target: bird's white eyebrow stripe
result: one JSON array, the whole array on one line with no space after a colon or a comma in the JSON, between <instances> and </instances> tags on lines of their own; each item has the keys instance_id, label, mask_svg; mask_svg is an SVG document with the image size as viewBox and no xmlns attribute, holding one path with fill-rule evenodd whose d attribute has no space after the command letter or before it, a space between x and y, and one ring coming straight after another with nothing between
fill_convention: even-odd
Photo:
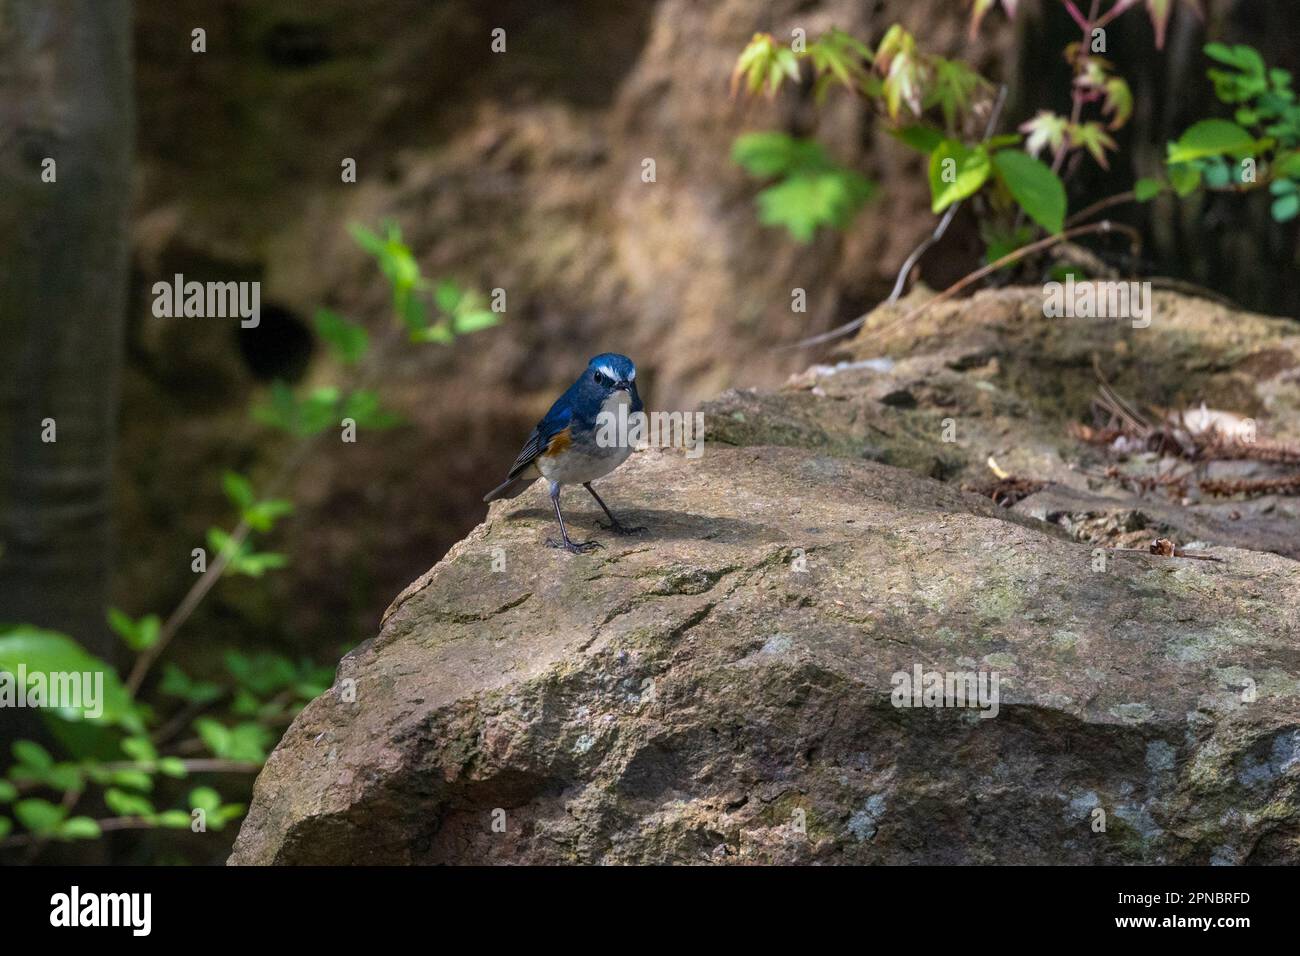
<instances>
[{"instance_id":1,"label":"bird's white eyebrow stripe","mask_svg":"<svg viewBox=\"0 0 1300 956\"><path fill-rule=\"evenodd\" d=\"M620 377L616 373L611 366L605 365L600 365L596 370L613 380L618 381ZM636 371L634 367L627 376L627 382L635 381L636 375Z\"/></svg>"}]
</instances>

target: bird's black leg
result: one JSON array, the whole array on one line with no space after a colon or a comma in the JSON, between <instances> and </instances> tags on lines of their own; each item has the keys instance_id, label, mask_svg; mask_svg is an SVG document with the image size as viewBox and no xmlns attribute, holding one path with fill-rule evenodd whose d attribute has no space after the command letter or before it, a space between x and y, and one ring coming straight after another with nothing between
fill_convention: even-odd
<instances>
[{"instance_id":1,"label":"bird's black leg","mask_svg":"<svg viewBox=\"0 0 1300 956\"><path fill-rule=\"evenodd\" d=\"M626 535L645 531L646 527L630 527L622 525L591 486L589 482L582 484L597 502L610 520L611 524L603 527L616 533Z\"/></svg>"},{"instance_id":2,"label":"bird's black leg","mask_svg":"<svg viewBox=\"0 0 1300 956\"><path fill-rule=\"evenodd\" d=\"M561 512L559 501L561 486L557 483L552 482L550 488L550 495L562 536L562 542L558 542L549 537L546 542L549 547L562 548L574 554L583 554L604 546L595 541L574 542L569 538Z\"/></svg>"}]
</instances>

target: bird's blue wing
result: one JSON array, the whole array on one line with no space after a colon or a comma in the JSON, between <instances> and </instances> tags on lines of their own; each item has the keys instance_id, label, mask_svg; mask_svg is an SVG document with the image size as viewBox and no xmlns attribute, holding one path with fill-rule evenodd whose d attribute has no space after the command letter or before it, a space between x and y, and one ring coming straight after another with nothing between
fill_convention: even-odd
<instances>
[{"instance_id":1,"label":"bird's blue wing","mask_svg":"<svg viewBox=\"0 0 1300 956\"><path fill-rule=\"evenodd\" d=\"M572 417L571 408L561 402L557 402L535 428L515 460L508 475L508 480L514 479L534 463L535 459L549 450L554 439L569 428Z\"/></svg>"}]
</instances>

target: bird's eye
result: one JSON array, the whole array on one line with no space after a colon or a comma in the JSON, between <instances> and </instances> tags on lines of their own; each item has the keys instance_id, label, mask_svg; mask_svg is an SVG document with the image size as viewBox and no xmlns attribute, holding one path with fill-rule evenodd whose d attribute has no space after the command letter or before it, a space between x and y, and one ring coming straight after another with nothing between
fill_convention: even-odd
<instances>
[{"instance_id":1,"label":"bird's eye","mask_svg":"<svg viewBox=\"0 0 1300 956\"><path fill-rule=\"evenodd\" d=\"M597 371L594 376L594 379L597 384L602 386L608 383L608 378L601 372Z\"/></svg>"}]
</instances>

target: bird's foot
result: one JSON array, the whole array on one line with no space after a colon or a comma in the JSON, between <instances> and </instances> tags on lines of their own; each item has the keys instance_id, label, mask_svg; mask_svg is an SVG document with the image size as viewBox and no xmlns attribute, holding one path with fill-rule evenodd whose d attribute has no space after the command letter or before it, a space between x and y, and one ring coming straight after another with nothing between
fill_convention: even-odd
<instances>
[{"instance_id":1,"label":"bird's foot","mask_svg":"<svg viewBox=\"0 0 1300 956\"><path fill-rule=\"evenodd\" d=\"M599 527L620 535L631 535L644 532L648 529L643 526L626 526L620 523L616 522L607 525L597 521Z\"/></svg>"},{"instance_id":2,"label":"bird's foot","mask_svg":"<svg viewBox=\"0 0 1300 956\"><path fill-rule=\"evenodd\" d=\"M588 553L597 549L602 549L603 545L596 541L576 542L571 541L566 538L562 541L558 541L552 538L546 538L546 545L549 547L566 550L574 554L583 554Z\"/></svg>"}]
</instances>

